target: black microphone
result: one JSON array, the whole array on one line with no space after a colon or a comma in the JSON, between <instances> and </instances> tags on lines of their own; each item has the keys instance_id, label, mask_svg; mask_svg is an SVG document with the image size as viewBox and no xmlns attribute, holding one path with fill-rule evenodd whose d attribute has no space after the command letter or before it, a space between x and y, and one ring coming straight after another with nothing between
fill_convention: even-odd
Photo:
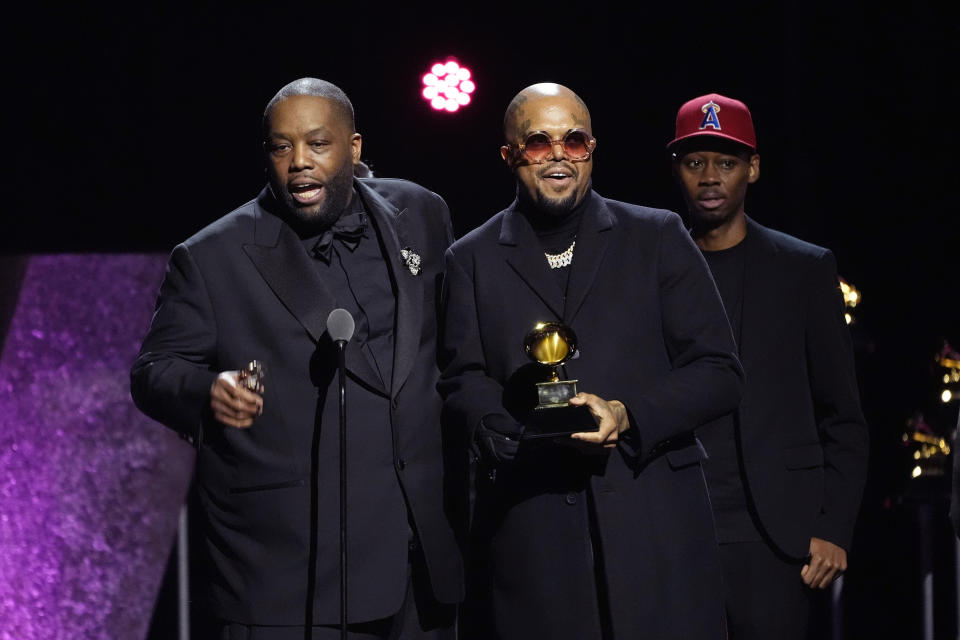
<instances>
[{"instance_id":1,"label":"black microphone","mask_svg":"<svg viewBox=\"0 0 960 640\"><path fill-rule=\"evenodd\" d=\"M346 343L351 339L355 329L355 322L350 312L342 308L337 308L330 312L327 319L327 330L334 342L341 343Z\"/></svg>"},{"instance_id":2,"label":"black microphone","mask_svg":"<svg viewBox=\"0 0 960 640\"><path fill-rule=\"evenodd\" d=\"M337 347L339 382L340 454L339 465L340 487L340 636L342 640L347 639L347 614L348 610L347 599L347 477L346 423L345 372L345 349L355 330L355 320L346 309L336 308L327 317L327 330Z\"/></svg>"}]
</instances>

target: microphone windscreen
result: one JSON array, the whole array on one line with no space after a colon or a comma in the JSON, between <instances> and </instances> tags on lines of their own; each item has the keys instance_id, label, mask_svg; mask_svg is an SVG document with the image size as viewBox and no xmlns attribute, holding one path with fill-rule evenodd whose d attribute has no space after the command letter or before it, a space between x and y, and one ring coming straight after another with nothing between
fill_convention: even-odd
<instances>
[{"instance_id":1,"label":"microphone windscreen","mask_svg":"<svg viewBox=\"0 0 960 640\"><path fill-rule=\"evenodd\" d=\"M355 329L355 321L351 314L346 310L342 308L337 308L330 313L327 319L327 330L333 341L348 341L351 339Z\"/></svg>"}]
</instances>

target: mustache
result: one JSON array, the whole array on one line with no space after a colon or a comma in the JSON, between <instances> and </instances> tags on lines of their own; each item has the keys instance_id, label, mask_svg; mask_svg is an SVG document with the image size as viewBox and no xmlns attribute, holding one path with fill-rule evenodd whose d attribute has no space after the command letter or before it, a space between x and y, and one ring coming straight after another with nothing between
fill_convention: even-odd
<instances>
[{"instance_id":1,"label":"mustache","mask_svg":"<svg viewBox=\"0 0 960 640\"><path fill-rule=\"evenodd\" d=\"M570 173L575 179L580 173L572 163L561 161L553 161L537 172L537 176L541 178L555 171L559 168L563 168L570 172Z\"/></svg>"}]
</instances>

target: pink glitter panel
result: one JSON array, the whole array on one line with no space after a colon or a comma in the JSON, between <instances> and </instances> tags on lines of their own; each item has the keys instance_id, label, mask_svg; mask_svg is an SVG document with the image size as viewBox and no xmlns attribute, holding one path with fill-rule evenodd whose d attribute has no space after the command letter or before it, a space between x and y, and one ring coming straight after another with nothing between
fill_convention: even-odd
<instances>
[{"instance_id":1,"label":"pink glitter panel","mask_svg":"<svg viewBox=\"0 0 960 640\"><path fill-rule=\"evenodd\" d=\"M133 405L129 393L129 369L148 326L166 258L158 255L58 255L31 257L0 361L0 640L45 640L53 638L111 639L144 638L175 533L178 509L185 495L193 462L192 449L168 430L144 417Z\"/></svg>"}]
</instances>

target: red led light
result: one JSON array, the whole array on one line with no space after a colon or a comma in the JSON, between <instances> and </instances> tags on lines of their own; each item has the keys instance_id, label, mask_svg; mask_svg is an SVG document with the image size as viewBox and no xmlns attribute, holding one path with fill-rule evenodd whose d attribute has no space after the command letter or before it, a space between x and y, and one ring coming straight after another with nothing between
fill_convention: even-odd
<instances>
[{"instance_id":1,"label":"red led light","mask_svg":"<svg viewBox=\"0 0 960 640\"><path fill-rule=\"evenodd\" d=\"M429 71L422 76L422 86L421 93L424 99L428 101L433 109L452 113L469 104L472 99L472 95L476 88L471 71L454 60L449 59L443 62L437 62L431 65Z\"/></svg>"}]
</instances>

